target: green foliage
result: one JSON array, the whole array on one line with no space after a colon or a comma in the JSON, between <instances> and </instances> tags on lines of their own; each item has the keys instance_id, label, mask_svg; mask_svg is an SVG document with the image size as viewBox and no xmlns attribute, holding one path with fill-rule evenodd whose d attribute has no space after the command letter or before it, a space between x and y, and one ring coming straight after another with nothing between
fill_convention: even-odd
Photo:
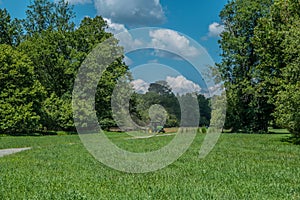
<instances>
[{"instance_id":1,"label":"green foliage","mask_svg":"<svg viewBox=\"0 0 300 200\"><path fill-rule=\"evenodd\" d=\"M232 129L234 131L241 129L248 132L267 131L268 123L271 118L272 109L268 103L268 96L264 91L258 89L258 80L255 73L258 61L254 46L252 42L254 35L254 31L259 19L268 14L268 9L271 4L270 0L259 1L257 0L235 0L229 2L225 7L220 14L221 19L225 26L225 32L222 33L220 43L222 50L222 62L218 64L219 70L225 83L227 95L228 105L227 117L225 126Z\"/></svg>"},{"instance_id":2,"label":"green foliage","mask_svg":"<svg viewBox=\"0 0 300 200\"><path fill-rule=\"evenodd\" d=\"M0 44L14 45L14 46L18 45L21 39L21 32L20 28L21 24L19 20L16 19L12 20L10 15L6 9L0 9Z\"/></svg>"},{"instance_id":3,"label":"green foliage","mask_svg":"<svg viewBox=\"0 0 300 200\"><path fill-rule=\"evenodd\" d=\"M207 132L207 128L205 127L200 127L202 128L198 128L197 131L198 134L206 134Z\"/></svg>"},{"instance_id":4,"label":"green foliage","mask_svg":"<svg viewBox=\"0 0 300 200\"><path fill-rule=\"evenodd\" d=\"M284 62L286 63L286 67L282 71L283 80L281 81L282 85L282 90L276 96L276 103L275 101L276 109L275 114L277 121L277 123L286 128L297 137L300 138L300 81L299 83L300 75L300 36L299 38L300 30L300 7L299 2L289 1L289 15L287 20L291 22L286 24L288 31L285 32L285 39L282 46L283 48Z\"/></svg>"},{"instance_id":5,"label":"green foliage","mask_svg":"<svg viewBox=\"0 0 300 200\"><path fill-rule=\"evenodd\" d=\"M300 105L296 102L299 100L299 76L300 72L299 67L299 35L300 31L299 26L300 6L299 1L291 0L261 1L239 0L235 0L228 3L220 14L220 16L225 25L225 31L220 42L223 51L222 55L224 60L218 65L219 69L225 82L228 103L227 116L225 128L231 128L233 131L242 130L249 132L266 132L269 124L275 124L287 128L295 134L300 134L298 110Z\"/></svg>"},{"instance_id":6,"label":"green foliage","mask_svg":"<svg viewBox=\"0 0 300 200\"><path fill-rule=\"evenodd\" d=\"M298 137L300 136L300 105L300 85L299 83L294 85L290 84L285 85L285 91L280 91L277 96L277 100L275 104L276 106L276 111L274 114L276 117L276 122L283 127L287 128L290 132L294 134Z\"/></svg>"},{"instance_id":7,"label":"green foliage","mask_svg":"<svg viewBox=\"0 0 300 200\"><path fill-rule=\"evenodd\" d=\"M192 94L177 95L175 96L170 86L164 81L159 81L150 84L147 94L136 94L136 109L139 116L134 118L138 118L140 121L147 122L144 125L148 124L150 120L148 114L149 108L153 105L157 104L162 106L167 112L167 116L168 116L166 120L165 127L176 127L180 126L181 118L185 117L186 121L194 121L192 113L198 111L193 107L189 107L190 103L191 105L190 99ZM199 126L208 126L210 122L211 116L211 110L209 100L204 95L200 94L194 94L197 96L199 109L200 109L200 113ZM184 116L182 116L180 104L180 100L188 109L185 112Z\"/></svg>"},{"instance_id":8,"label":"green foliage","mask_svg":"<svg viewBox=\"0 0 300 200\"><path fill-rule=\"evenodd\" d=\"M299 24L300 26L300 21L298 18L296 21L289 25L289 31L287 31L285 35L285 39L283 42L283 51L284 59L286 66L282 71L281 89L276 96L275 100L276 109L274 114L276 118L276 122L283 127L286 128L297 137L300 137L300 83L299 85L300 71L300 37L299 38L300 31ZM300 17L300 15L297 16Z\"/></svg>"},{"instance_id":9,"label":"green foliage","mask_svg":"<svg viewBox=\"0 0 300 200\"><path fill-rule=\"evenodd\" d=\"M49 97L43 102L42 109L43 113L42 118L42 122L43 126L50 130L65 130L70 131L74 130L73 114L72 110L71 99L72 98L64 96L60 98L54 93L52 93L50 97Z\"/></svg>"},{"instance_id":10,"label":"green foliage","mask_svg":"<svg viewBox=\"0 0 300 200\"><path fill-rule=\"evenodd\" d=\"M116 122L112 119L108 118L104 118L99 120L99 125L100 125L102 130L104 130L108 131L110 129L108 128L115 127L117 126Z\"/></svg>"},{"instance_id":11,"label":"green foliage","mask_svg":"<svg viewBox=\"0 0 300 200\"><path fill-rule=\"evenodd\" d=\"M145 125L149 123L150 122L149 113L149 108L152 106L156 104L161 105L167 112L167 116L168 116L165 123L165 127L178 127L180 122L180 116L181 111L180 110L180 106L177 97L173 94L171 89L167 82L163 81L158 81L150 84L148 91L146 94L136 94L137 102L136 101L137 107L136 107L138 114L139 112L139 119L144 122Z\"/></svg>"},{"instance_id":12,"label":"green foliage","mask_svg":"<svg viewBox=\"0 0 300 200\"><path fill-rule=\"evenodd\" d=\"M69 5L68 1L63 0L59 0L54 2L47 0L34 0L31 5L29 5L26 11L26 18L23 22L24 27L28 36L32 36L37 33L39 34L48 29L54 30L65 31L70 31L74 29L75 25L71 20L75 17L75 13L73 11L73 7Z\"/></svg>"},{"instance_id":13,"label":"green foliage","mask_svg":"<svg viewBox=\"0 0 300 200\"><path fill-rule=\"evenodd\" d=\"M71 93L73 86L73 82L75 78L75 73L80 66L83 58L79 56L74 45L72 45L71 34L69 33L65 33L48 30L37 36L33 37L27 40L20 45L19 48L28 54L33 62L35 67L35 73L37 74L38 78L46 89L49 94L54 93L60 97L66 93Z\"/></svg>"},{"instance_id":14,"label":"green foliage","mask_svg":"<svg viewBox=\"0 0 300 200\"><path fill-rule=\"evenodd\" d=\"M285 1L281 0L277 0L271 7L269 15L263 18L261 18L255 30L255 37L253 41L256 48L256 54L258 55L260 62L257 69L257 73L260 81L260 89L266 90L270 97L269 100L275 107L273 115L275 118L275 123L280 126L289 129L290 132L296 135L300 135L300 129L299 112L300 106L298 102L300 94L299 93L299 76L300 72L299 67L299 57L300 53L299 48L299 38L300 30L299 28L300 6L298 1L291 0Z\"/></svg>"},{"instance_id":15,"label":"green foliage","mask_svg":"<svg viewBox=\"0 0 300 200\"><path fill-rule=\"evenodd\" d=\"M5 45L0 45L0 83L1 81L0 90L0 131L6 133L13 133L26 132L40 128L40 105L44 95L44 89L39 82L35 78L33 65L28 56L23 53L13 49L11 46Z\"/></svg>"},{"instance_id":16,"label":"green foliage","mask_svg":"<svg viewBox=\"0 0 300 200\"><path fill-rule=\"evenodd\" d=\"M198 101L198 102L200 113L200 119L199 126L209 126L211 118L211 114L210 99L207 99L204 95L200 94L197 95Z\"/></svg>"},{"instance_id":17,"label":"green foliage","mask_svg":"<svg viewBox=\"0 0 300 200\"><path fill-rule=\"evenodd\" d=\"M12 56L13 60L17 65L21 65L25 68L30 68L30 72L21 77L17 76L11 79L7 78L0 81L3 82L3 88L11 88L9 93L5 90L1 90L2 97L1 106L4 116L0 116L5 120L0 122L3 124L2 130L9 131L17 131L44 130L74 130L72 107L71 100L75 77L82 63L90 52L101 42L113 35L105 32L106 24L102 17L98 16L91 18L87 17L83 19L79 27L75 29L73 21L75 14L71 5L67 1L61 0L56 1L42 0L33 0L26 11L26 18L22 20L11 20L9 13L4 9L0 9L0 44L4 43L16 47L18 55L29 55L25 59L18 61ZM123 63L121 57L113 61L111 65L105 72L99 83L96 95L96 103L99 120L112 121L110 99L118 77L128 73L128 67ZM1 68L1 76L7 76L6 63L11 69L16 64L9 61L9 57L6 56L7 60L3 60ZM18 98L20 106L15 106L16 103L3 103L7 96ZM43 93L43 98L35 97L36 89ZM29 80L37 81L32 89ZM15 74L21 74L26 72L16 70ZM26 97L25 93L32 96L31 100ZM16 127L21 127L20 130L16 130ZM129 74L126 78L130 79Z\"/></svg>"}]
</instances>

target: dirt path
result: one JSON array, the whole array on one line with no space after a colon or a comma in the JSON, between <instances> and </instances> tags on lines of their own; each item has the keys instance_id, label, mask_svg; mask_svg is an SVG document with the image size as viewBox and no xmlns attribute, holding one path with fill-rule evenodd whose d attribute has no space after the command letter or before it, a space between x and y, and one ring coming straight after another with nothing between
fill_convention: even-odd
<instances>
[{"instance_id":1,"label":"dirt path","mask_svg":"<svg viewBox=\"0 0 300 200\"><path fill-rule=\"evenodd\" d=\"M1 157L12 154L23 151L31 149L31 147L26 147L28 148L18 148L4 149L0 150L0 157Z\"/></svg>"}]
</instances>

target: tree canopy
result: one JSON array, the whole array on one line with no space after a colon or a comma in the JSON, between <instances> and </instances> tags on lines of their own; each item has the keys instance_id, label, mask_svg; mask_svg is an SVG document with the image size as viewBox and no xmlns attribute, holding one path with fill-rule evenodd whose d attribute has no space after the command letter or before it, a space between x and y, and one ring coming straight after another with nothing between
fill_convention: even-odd
<instances>
[{"instance_id":1,"label":"tree canopy","mask_svg":"<svg viewBox=\"0 0 300 200\"><path fill-rule=\"evenodd\" d=\"M299 27L300 5L298 0L277 0L273 1L267 0L261 1L251 0L233 0L228 3L220 14L220 16L225 26L225 30L221 35L220 43L222 50L222 62L218 64L219 69L225 82L228 104L228 109L226 123L227 128L232 128L233 131L242 130L248 132L266 132L269 126L288 128L293 134L300 135L299 128L299 72L299 38L300 32Z\"/></svg>"}]
</instances>

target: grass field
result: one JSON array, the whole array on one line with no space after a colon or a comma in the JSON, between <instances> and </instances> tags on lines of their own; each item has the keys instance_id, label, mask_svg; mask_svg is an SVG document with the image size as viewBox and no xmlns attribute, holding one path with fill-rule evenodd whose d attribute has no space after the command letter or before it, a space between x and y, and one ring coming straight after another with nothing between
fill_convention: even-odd
<instances>
[{"instance_id":1,"label":"grass field","mask_svg":"<svg viewBox=\"0 0 300 200\"><path fill-rule=\"evenodd\" d=\"M204 159L198 159L198 153L204 136L199 134L187 152L174 163L164 169L152 173L142 174L129 174L116 171L105 166L94 159L82 145L77 135L61 136L26 137L0 137L0 149L20 147L33 147L31 150L0 158L0 199L97 199L238 199L300 199L300 146L281 141L289 135L273 134L275 135L267 135L223 134L213 151ZM109 137L119 146L125 149L136 152L149 151L156 149L168 143L174 136L156 137L151 139L127 140L128 136L121 133L108 133Z\"/></svg>"}]
</instances>

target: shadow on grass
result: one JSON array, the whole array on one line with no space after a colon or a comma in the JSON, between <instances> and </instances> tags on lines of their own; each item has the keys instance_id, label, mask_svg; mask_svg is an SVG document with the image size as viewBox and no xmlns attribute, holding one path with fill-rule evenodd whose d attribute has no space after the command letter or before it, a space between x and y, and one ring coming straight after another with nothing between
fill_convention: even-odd
<instances>
[{"instance_id":1,"label":"shadow on grass","mask_svg":"<svg viewBox=\"0 0 300 200\"><path fill-rule=\"evenodd\" d=\"M288 136L287 136L281 139L282 142L292 143L293 144L300 145L300 137L298 136L290 135Z\"/></svg>"},{"instance_id":2,"label":"shadow on grass","mask_svg":"<svg viewBox=\"0 0 300 200\"><path fill-rule=\"evenodd\" d=\"M55 136L72 135L76 135L79 133L72 131L34 131L36 132L22 133L8 133L3 135L12 136Z\"/></svg>"}]
</instances>

